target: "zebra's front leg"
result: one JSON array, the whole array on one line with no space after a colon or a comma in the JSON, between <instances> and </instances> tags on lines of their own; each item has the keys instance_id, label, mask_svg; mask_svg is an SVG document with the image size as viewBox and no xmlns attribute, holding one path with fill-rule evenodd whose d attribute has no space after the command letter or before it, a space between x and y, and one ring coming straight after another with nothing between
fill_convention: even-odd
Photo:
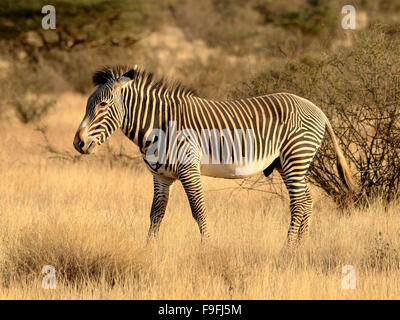
<instances>
[{"instance_id":1,"label":"zebra's front leg","mask_svg":"<svg viewBox=\"0 0 400 320\"><path fill-rule=\"evenodd\" d=\"M169 197L169 190L171 185L174 181L174 179L153 175L154 189L154 194L153 199L150 216L150 226L148 234L148 243L152 239L156 237L160 227L161 222L165 214L166 209Z\"/></svg>"},{"instance_id":2,"label":"zebra's front leg","mask_svg":"<svg viewBox=\"0 0 400 320\"><path fill-rule=\"evenodd\" d=\"M188 198L192 213L192 214L198 225L202 239L209 238L206 219L206 210L203 193L201 181L200 176L200 171L198 167L182 170L179 175L179 178L182 184Z\"/></svg>"}]
</instances>

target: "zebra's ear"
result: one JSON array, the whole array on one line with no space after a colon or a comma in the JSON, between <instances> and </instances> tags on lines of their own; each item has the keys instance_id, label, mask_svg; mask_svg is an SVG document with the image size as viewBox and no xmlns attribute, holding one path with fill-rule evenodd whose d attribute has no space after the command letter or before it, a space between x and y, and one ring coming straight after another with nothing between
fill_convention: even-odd
<instances>
[{"instance_id":1,"label":"zebra's ear","mask_svg":"<svg viewBox=\"0 0 400 320\"><path fill-rule=\"evenodd\" d=\"M129 81L133 80L134 74L135 74L135 70L133 69L125 73L121 76L120 76L116 82L118 85L116 86L122 86L120 85L124 84Z\"/></svg>"},{"instance_id":2,"label":"zebra's ear","mask_svg":"<svg viewBox=\"0 0 400 320\"><path fill-rule=\"evenodd\" d=\"M136 70L132 69L130 70L124 74L123 75L122 77L126 77L130 79L131 80L133 79L135 72L135 71Z\"/></svg>"},{"instance_id":3,"label":"zebra's ear","mask_svg":"<svg viewBox=\"0 0 400 320\"><path fill-rule=\"evenodd\" d=\"M114 93L118 92L123 86L133 79L134 72L132 71L134 70L130 70L118 78L116 82L114 83L113 88Z\"/></svg>"}]
</instances>

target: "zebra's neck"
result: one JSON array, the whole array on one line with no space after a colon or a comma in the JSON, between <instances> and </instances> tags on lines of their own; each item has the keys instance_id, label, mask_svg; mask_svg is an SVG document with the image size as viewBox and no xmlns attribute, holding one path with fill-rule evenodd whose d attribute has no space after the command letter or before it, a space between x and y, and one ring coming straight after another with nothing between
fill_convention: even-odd
<instances>
[{"instance_id":1,"label":"zebra's neck","mask_svg":"<svg viewBox=\"0 0 400 320\"><path fill-rule=\"evenodd\" d=\"M192 93L180 87L172 89L162 84L155 86L151 84L146 84L146 80L141 83L133 84L122 89L122 96L124 112L124 117L122 123L122 130L126 136L136 144L143 151L150 143L145 140L152 129L161 130L167 135L170 124L173 121L179 131L183 122L188 98L195 98Z\"/></svg>"}]
</instances>

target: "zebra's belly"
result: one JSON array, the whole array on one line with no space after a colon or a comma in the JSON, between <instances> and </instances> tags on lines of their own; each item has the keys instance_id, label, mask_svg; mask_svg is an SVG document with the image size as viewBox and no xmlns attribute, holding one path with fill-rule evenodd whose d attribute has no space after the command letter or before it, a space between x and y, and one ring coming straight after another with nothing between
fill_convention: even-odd
<instances>
[{"instance_id":1,"label":"zebra's belly","mask_svg":"<svg viewBox=\"0 0 400 320\"><path fill-rule=\"evenodd\" d=\"M262 159L246 164L201 164L200 167L201 175L220 178L235 179L245 178L259 173L269 166L279 155L275 154L263 159Z\"/></svg>"}]
</instances>

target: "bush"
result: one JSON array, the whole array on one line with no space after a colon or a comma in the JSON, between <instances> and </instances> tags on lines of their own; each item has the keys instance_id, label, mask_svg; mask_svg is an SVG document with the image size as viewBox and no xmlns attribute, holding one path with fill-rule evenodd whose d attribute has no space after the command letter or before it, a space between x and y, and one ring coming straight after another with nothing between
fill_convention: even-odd
<instances>
[{"instance_id":1,"label":"bush","mask_svg":"<svg viewBox=\"0 0 400 320\"><path fill-rule=\"evenodd\" d=\"M271 23L289 30L293 32L298 31L304 34L314 36L320 36L330 34L332 35L337 29L339 15L337 14L340 10L339 4L335 1L308 0L292 1L290 7L286 4L288 3L269 0L258 1L255 7L264 17L265 23Z\"/></svg>"},{"instance_id":2,"label":"bush","mask_svg":"<svg viewBox=\"0 0 400 320\"><path fill-rule=\"evenodd\" d=\"M282 70L273 70L266 74L256 77L246 88L247 93L253 95L263 94L273 91L288 91L307 98L321 108L329 118L338 137L346 158L349 162L359 186L355 199L359 204L366 204L373 198L378 196L387 201L398 199L400 195L400 101L399 88L400 62L398 58L400 54L400 30L375 24L371 29L354 37L352 46L336 54L330 53L325 58L315 59L304 59L300 62L288 62ZM345 190L336 171L336 157L331 147L325 141L330 139L325 139L310 168L309 177L312 183L320 187L339 203L343 202Z\"/></svg>"},{"instance_id":3,"label":"bush","mask_svg":"<svg viewBox=\"0 0 400 320\"><path fill-rule=\"evenodd\" d=\"M8 68L7 72L0 78L4 86L4 97L0 103L0 109L3 117L11 113L24 123L34 122L39 120L49 112L56 105L56 99L52 92L55 88L59 89L65 85L63 81L52 70L52 69L41 63L33 64L21 63L13 60L13 68Z\"/></svg>"}]
</instances>

